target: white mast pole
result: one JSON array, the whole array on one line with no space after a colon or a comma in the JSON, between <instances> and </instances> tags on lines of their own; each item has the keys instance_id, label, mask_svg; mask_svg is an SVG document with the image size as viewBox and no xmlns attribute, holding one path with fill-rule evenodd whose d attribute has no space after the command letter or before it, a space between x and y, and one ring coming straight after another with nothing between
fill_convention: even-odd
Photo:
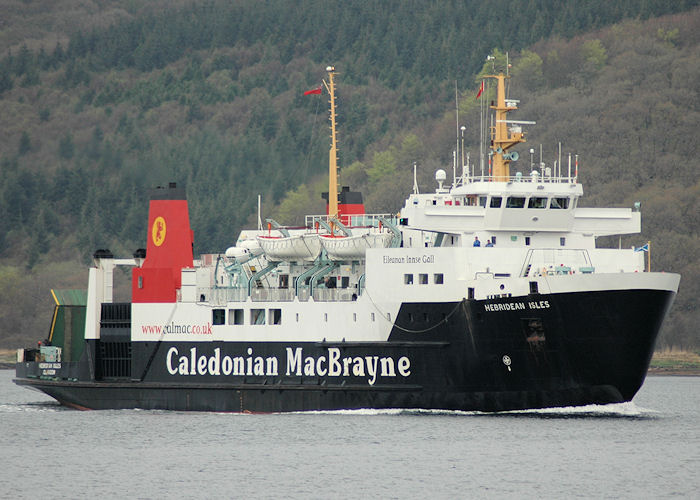
<instances>
[{"instance_id":1,"label":"white mast pole","mask_svg":"<svg viewBox=\"0 0 700 500\"><path fill-rule=\"evenodd\" d=\"M453 180L452 187L455 188L456 186L456 176L457 156L457 152L455 149L453 152Z\"/></svg>"},{"instance_id":2,"label":"white mast pole","mask_svg":"<svg viewBox=\"0 0 700 500\"><path fill-rule=\"evenodd\" d=\"M457 147L456 152L457 150L457 156L459 156L460 149L460 145L459 141L460 137L459 114L459 108L458 87L458 83L455 79L455 93L456 115L456 135Z\"/></svg>"}]
</instances>

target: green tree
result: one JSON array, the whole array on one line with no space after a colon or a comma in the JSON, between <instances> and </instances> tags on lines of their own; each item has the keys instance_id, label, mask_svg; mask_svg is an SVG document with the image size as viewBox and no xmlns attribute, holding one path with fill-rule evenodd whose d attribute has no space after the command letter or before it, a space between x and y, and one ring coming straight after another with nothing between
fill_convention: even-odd
<instances>
[{"instance_id":1,"label":"green tree","mask_svg":"<svg viewBox=\"0 0 700 500\"><path fill-rule=\"evenodd\" d=\"M514 78L528 90L539 90L544 84L544 78L542 69L543 63L542 59L537 53L527 50L523 50L513 67L512 72Z\"/></svg>"},{"instance_id":2,"label":"green tree","mask_svg":"<svg viewBox=\"0 0 700 500\"><path fill-rule=\"evenodd\" d=\"M29 134L24 130L21 135L18 148L18 152L19 156L23 156L31 150L31 143Z\"/></svg>"},{"instance_id":3,"label":"green tree","mask_svg":"<svg viewBox=\"0 0 700 500\"><path fill-rule=\"evenodd\" d=\"M64 159L69 160L73 158L75 151L75 147L71 133L67 133L59 140L59 147L58 152L60 157Z\"/></svg>"},{"instance_id":4,"label":"green tree","mask_svg":"<svg viewBox=\"0 0 700 500\"><path fill-rule=\"evenodd\" d=\"M372 166L367 170L368 180L371 186L382 181L390 179L396 175L397 168L397 164L394 152L387 150L388 151L377 152L373 155Z\"/></svg>"},{"instance_id":5,"label":"green tree","mask_svg":"<svg viewBox=\"0 0 700 500\"><path fill-rule=\"evenodd\" d=\"M601 41L598 39L590 40L583 43L581 49L581 56L583 63L583 70L588 73L597 73L605 64L607 60L607 52Z\"/></svg>"}]
</instances>

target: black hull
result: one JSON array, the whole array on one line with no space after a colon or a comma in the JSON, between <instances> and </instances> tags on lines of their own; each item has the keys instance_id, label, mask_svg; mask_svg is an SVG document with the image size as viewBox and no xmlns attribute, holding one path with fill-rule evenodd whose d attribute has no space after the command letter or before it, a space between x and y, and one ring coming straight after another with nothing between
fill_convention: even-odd
<instances>
[{"instance_id":1,"label":"black hull","mask_svg":"<svg viewBox=\"0 0 700 500\"><path fill-rule=\"evenodd\" d=\"M217 342L139 342L129 343L129 360L115 371L113 359L106 359L98 341L89 344L80 362L64 363L53 376L41 376L39 363L18 363L16 384L37 388L67 406L84 409L123 409L132 408L235 412L274 412L374 408L444 409L489 412L522 409L616 403L632 400L644 381L660 326L675 294L666 290L634 290L559 294L448 303L414 303L402 305L388 342L249 343ZM223 374L224 358L237 356L250 363L241 374ZM330 364L342 370L344 359L365 363L362 373L328 374ZM290 365L290 355L297 350L312 361L312 373L297 371L303 364ZM250 369L256 358L278 360L255 374ZM377 367L381 358L391 359L384 371L371 377L369 373L372 359ZM195 368L200 357L202 366Z\"/></svg>"},{"instance_id":2,"label":"black hull","mask_svg":"<svg viewBox=\"0 0 700 500\"><path fill-rule=\"evenodd\" d=\"M16 379L17 384L30 386L40 390L66 406L82 410L95 409L154 409L165 410L266 413L300 411L314 411L348 409L433 409L492 412L511 410L615 403L627 401L614 386L601 386L555 391L509 391L487 392L426 391L419 386L358 388L297 386L277 387L268 386L203 384L184 387L179 384L125 383L73 383Z\"/></svg>"}]
</instances>

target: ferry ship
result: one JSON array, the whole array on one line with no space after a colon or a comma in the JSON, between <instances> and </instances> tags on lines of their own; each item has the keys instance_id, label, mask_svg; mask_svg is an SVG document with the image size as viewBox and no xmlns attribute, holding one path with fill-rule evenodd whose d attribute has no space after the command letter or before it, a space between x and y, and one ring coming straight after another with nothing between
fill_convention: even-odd
<instances>
[{"instance_id":1,"label":"ferry ship","mask_svg":"<svg viewBox=\"0 0 700 500\"><path fill-rule=\"evenodd\" d=\"M553 169L544 165L511 175L511 163L519 158L513 147L525 141L522 122L507 119L519 102L505 97L506 74L488 76L496 82L497 97L491 104L489 171L479 175L467 164L449 185L445 171L436 172L436 190L421 194L416 184L398 214L366 214L360 194L338 186L334 68L330 66L324 85L330 101L331 137L327 215L307 216L304 227L285 227L272 220L241 232L235 245L220 254L195 256L185 191L173 184L153 191L149 204L147 246L128 258L117 258L106 249L95 252L86 290L51 290L56 303L49 338L37 348L19 349L15 383L45 392L64 405L80 409L152 409L239 412L276 412L375 408L468 410L485 412L623 402L631 400L644 381L659 330L677 292L680 275L650 271L643 252L633 248L597 248L597 237L640 233L641 219L639 208L579 208L582 192L577 166L563 174L561 162ZM131 267L131 302L113 301L113 276L117 265Z\"/></svg>"}]
</instances>

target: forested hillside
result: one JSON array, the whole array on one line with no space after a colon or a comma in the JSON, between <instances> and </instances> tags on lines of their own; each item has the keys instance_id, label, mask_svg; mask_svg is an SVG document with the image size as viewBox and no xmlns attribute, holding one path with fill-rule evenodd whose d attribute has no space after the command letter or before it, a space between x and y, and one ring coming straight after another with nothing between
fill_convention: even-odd
<instances>
[{"instance_id":1,"label":"forested hillside","mask_svg":"<svg viewBox=\"0 0 700 500\"><path fill-rule=\"evenodd\" d=\"M579 154L587 204L626 206L642 201L643 235L622 242L627 246L651 240L653 268L683 273L682 289L662 341L670 346L697 347L700 312L697 302L700 273L700 189L687 136L697 129L700 19L697 1L659 1L580 2L549 0L474 2L332 2L328 1L124 2L4 2L5 23L0 32L0 282L0 347L13 347L44 336L52 309L48 288L85 287L85 263L96 248L109 248L117 255L127 255L145 243L146 191L173 180L187 188L197 253L221 251L234 241L239 229L253 219L257 194L262 194L266 213L287 224L306 212L320 213L328 144L325 98L302 93L318 85L329 62L338 68L342 182L363 190L370 210L397 211L412 183L412 164L418 163L422 188L429 189L435 168L449 168L455 141L455 82L460 93L460 121L467 126L466 145L476 153L478 141L476 83L489 53L503 69L507 51L512 65L512 95L523 101L517 118L537 121L521 154L542 143L549 162L560 140L565 150Z\"/></svg>"}]
</instances>

